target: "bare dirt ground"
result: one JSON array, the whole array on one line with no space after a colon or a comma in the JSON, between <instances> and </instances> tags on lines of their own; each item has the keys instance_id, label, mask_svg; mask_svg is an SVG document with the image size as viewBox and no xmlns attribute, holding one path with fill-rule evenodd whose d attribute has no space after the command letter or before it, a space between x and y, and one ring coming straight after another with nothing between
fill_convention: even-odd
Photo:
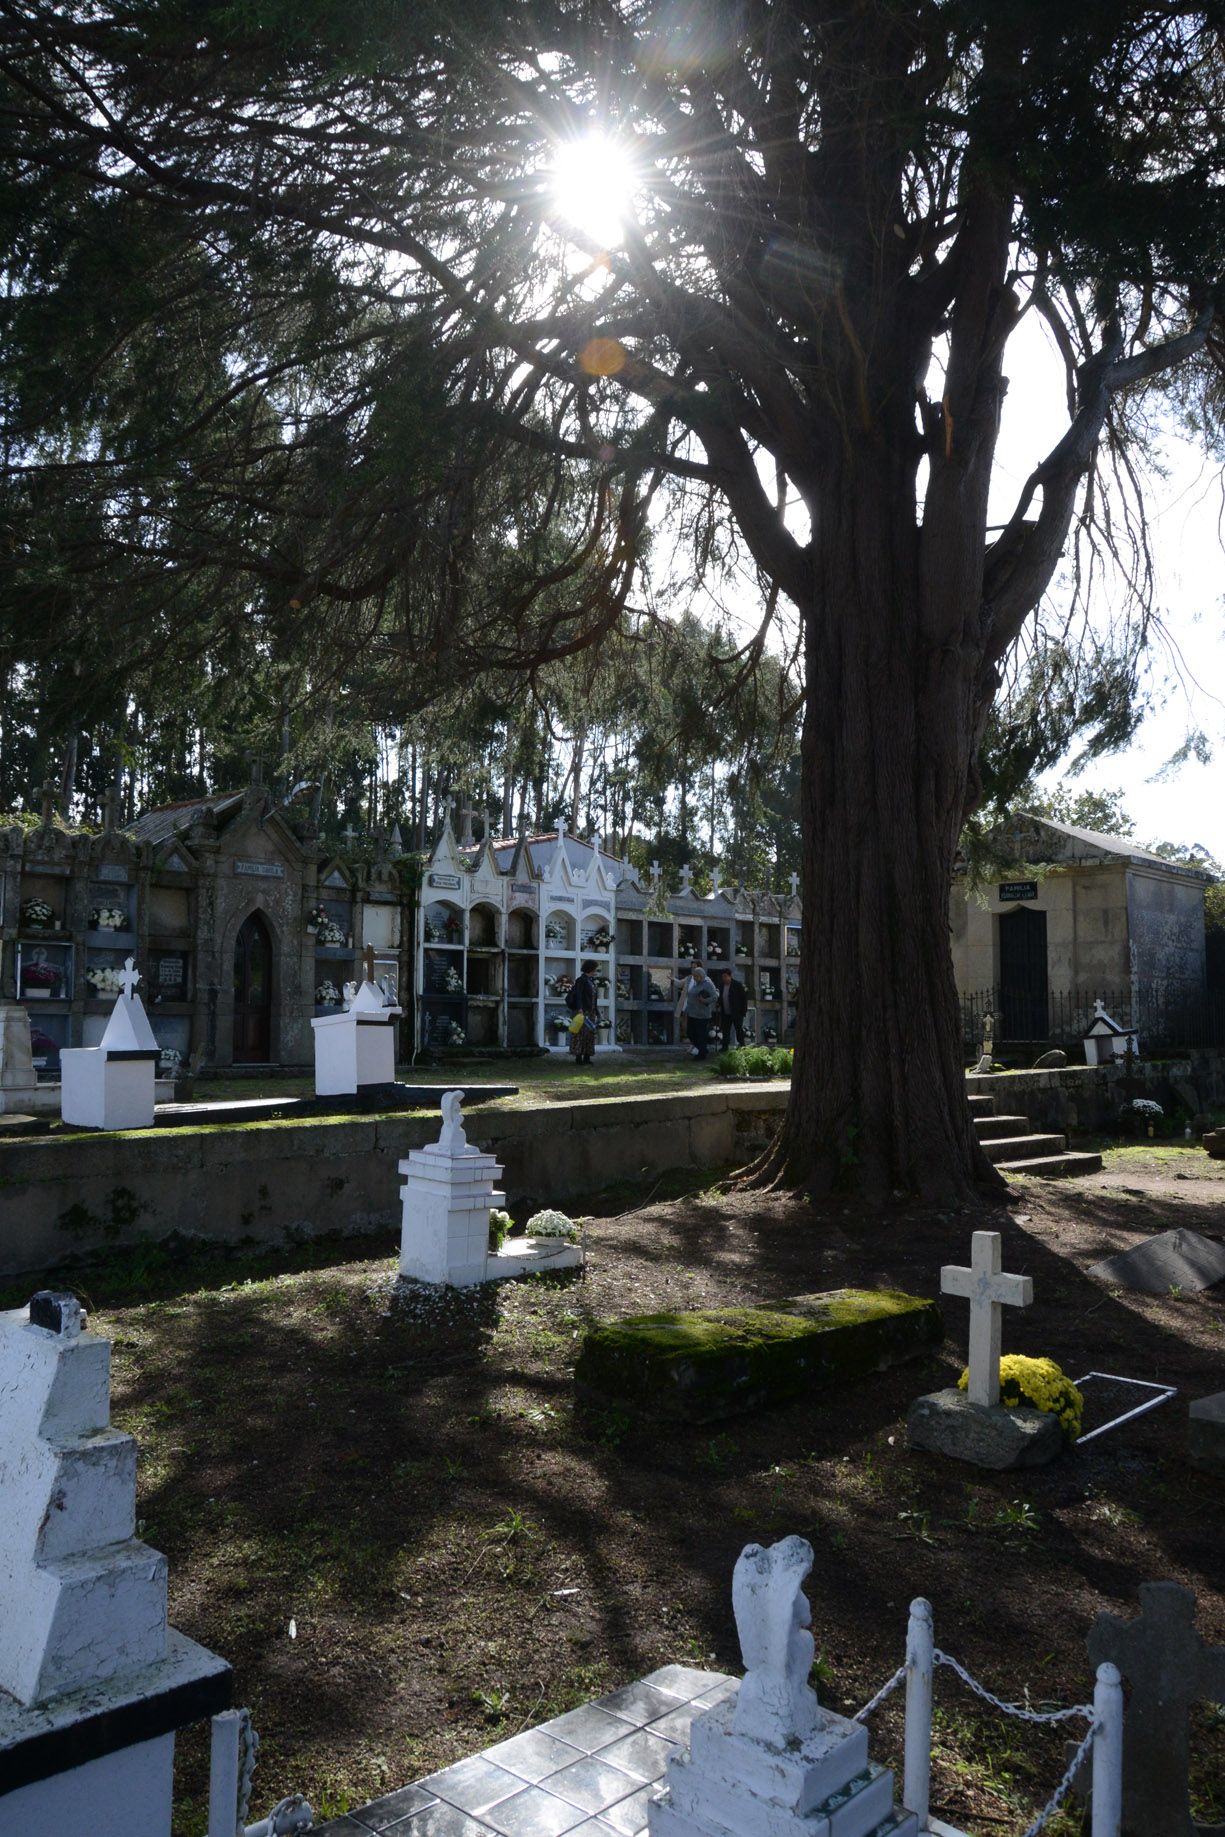
<instances>
[{"instance_id":1,"label":"bare dirt ground","mask_svg":"<svg viewBox=\"0 0 1225 1837\"><path fill-rule=\"evenodd\" d=\"M1138 1582L1169 1577L1195 1589L1202 1635L1225 1644L1224 1487L1185 1463L1187 1401L1225 1387L1225 1292L1154 1297L1105 1290L1085 1273L1092 1262L1177 1222L1225 1237L1225 1166L1194 1150L1148 1144L1110 1155L1103 1175L1069 1182L1017 1181L1009 1207L882 1216L712 1188L591 1220L586 1280L508 1285L427 1321L389 1306L390 1257L350 1246L255 1266L230 1259L147 1273L141 1302L120 1272L80 1279L98 1327L115 1338L115 1418L139 1437L142 1534L170 1557L172 1620L231 1660L264 1742L251 1815L295 1787L331 1816L670 1660L739 1669L730 1602L731 1569L742 1544L799 1531L817 1551L810 1588L823 1700L854 1711L901 1662L909 1599L923 1593L934 1603L938 1641L999 1694L1035 1705L1084 1701L1092 1685L1084 1637L1099 1610L1133 1613ZM1177 1401L1038 1472L997 1476L906 1450L903 1417L913 1396L956 1380L967 1333L964 1303L946 1303L947 1339L938 1356L784 1408L702 1429L662 1429L575 1405L571 1370L585 1322L596 1316L781 1298L800 1291L875 1283L935 1295L941 1263L966 1261L974 1227L1004 1232L1004 1268L1033 1275L1035 1306L1007 1312L1005 1348L1054 1356L1073 1377L1092 1367L1178 1385ZM1062 1738L1000 1721L944 1672L939 1681L934 1810L975 1832L1020 1832L1063 1770ZM1225 1819L1225 1710L1204 1705L1193 1731L1197 1815ZM183 1837L204 1830L203 1739L182 1742ZM896 1760L901 1722L897 1697L875 1718L874 1755Z\"/></svg>"}]
</instances>

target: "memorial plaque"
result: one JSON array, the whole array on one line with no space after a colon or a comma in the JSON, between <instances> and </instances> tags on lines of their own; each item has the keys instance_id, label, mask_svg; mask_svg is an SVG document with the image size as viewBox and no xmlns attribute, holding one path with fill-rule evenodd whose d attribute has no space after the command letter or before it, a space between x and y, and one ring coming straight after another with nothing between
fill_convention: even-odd
<instances>
[{"instance_id":1,"label":"memorial plaque","mask_svg":"<svg viewBox=\"0 0 1225 1837\"><path fill-rule=\"evenodd\" d=\"M235 859L234 870L237 875L283 879L285 875L285 869L283 864L265 861Z\"/></svg>"},{"instance_id":2,"label":"memorial plaque","mask_svg":"<svg viewBox=\"0 0 1225 1837\"><path fill-rule=\"evenodd\" d=\"M1014 902L1037 899L1038 895L1038 883L1032 880L998 884L997 892L1001 902Z\"/></svg>"}]
</instances>

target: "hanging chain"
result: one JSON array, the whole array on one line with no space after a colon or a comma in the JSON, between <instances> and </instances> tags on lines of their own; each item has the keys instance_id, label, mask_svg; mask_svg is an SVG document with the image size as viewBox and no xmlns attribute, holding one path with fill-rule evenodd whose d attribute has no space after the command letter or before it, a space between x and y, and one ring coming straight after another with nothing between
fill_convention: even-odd
<instances>
[{"instance_id":1,"label":"hanging chain","mask_svg":"<svg viewBox=\"0 0 1225 1837\"><path fill-rule=\"evenodd\" d=\"M253 1777L260 1744L259 1736L253 1725L250 1711L245 1708L239 1711L240 1722L239 1729L240 1760L236 1814L236 1837L245 1837L246 1823L253 1783Z\"/></svg>"}]
</instances>

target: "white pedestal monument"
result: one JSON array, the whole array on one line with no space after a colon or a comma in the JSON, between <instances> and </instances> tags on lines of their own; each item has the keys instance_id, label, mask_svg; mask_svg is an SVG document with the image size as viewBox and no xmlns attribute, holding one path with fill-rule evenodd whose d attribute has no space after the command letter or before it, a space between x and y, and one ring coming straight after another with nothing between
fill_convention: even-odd
<instances>
[{"instance_id":1,"label":"white pedestal monument","mask_svg":"<svg viewBox=\"0 0 1225 1837\"><path fill-rule=\"evenodd\" d=\"M395 1082L395 1021L402 1013L401 1007L387 1003L384 990L374 982L373 948L367 947L365 977L357 989L346 983L347 1001L345 1011L312 1019L315 1060L315 1091L318 1096L355 1095L361 1087Z\"/></svg>"},{"instance_id":2,"label":"white pedestal monument","mask_svg":"<svg viewBox=\"0 0 1225 1837\"><path fill-rule=\"evenodd\" d=\"M61 1051L61 1114L64 1121L82 1127L110 1130L152 1127L154 1120L155 1086L159 1049L135 985L141 980L130 956L120 977L122 992L117 996L99 1046Z\"/></svg>"},{"instance_id":3,"label":"white pedestal monument","mask_svg":"<svg viewBox=\"0 0 1225 1837\"><path fill-rule=\"evenodd\" d=\"M462 1091L447 1091L441 1098L443 1125L439 1140L400 1161L402 1213L400 1275L423 1282L460 1287L547 1270L558 1270L582 1266L583 1245L560 1238L509 1238L496 1253L489 1249L490 1210L505 1203L505 1194L495 1187L503 1168L493 1157L468 1144L462 1123Z\"/></svg>"},{"instance_id":4,"label":"white pedestal monument","mask_svg":"<svg viewBox=\"0 0 1225 1837\"><path fill-rule=\"evenodd\" d=\"M647 1805L649 1837L830 1837L919 1837L917 1817L895 1807L892 1773L869 1761L867 1728L822 1707L808 1683L815 1647L802 1585L812 1566L813 1552L806 1540L792 1535L768 1549L749 1544L739 1557L733 1577L733 1604L746 1672L737 1695L699 1714L691 1724L689 1750L668 1760L663 1797Z\"/></svg>"},{"instance_id":5,"label":"white pedestal monument","mask_svg":"<svg viewBox=\"0 0 1225 1837\"><path fill-rule=\"evenodd\" d=\"M59 1109L59 1091L51 1084L39 1085L33 1059L30 1022L26 1009L20 1004L0 1001L0 1113L38 1114Z\"/></svg>"},{"instance_id":6,"label":"white pedestal monument","mask_svg":"<svg viewBox=\"0 0 1225 1837\"><path fill-rule=\"evenodd\" d=\"M80 1306L73 1296L42 1292L22 1311L0 1313L0 1837L170 1837L174 1731L228 1707L231 1676L226 1662L167 1627L165 1557L134 1538L136 1449L131 1437L109 1427L109 1341L83 1330Z\"/></svg>"}]
</instances>

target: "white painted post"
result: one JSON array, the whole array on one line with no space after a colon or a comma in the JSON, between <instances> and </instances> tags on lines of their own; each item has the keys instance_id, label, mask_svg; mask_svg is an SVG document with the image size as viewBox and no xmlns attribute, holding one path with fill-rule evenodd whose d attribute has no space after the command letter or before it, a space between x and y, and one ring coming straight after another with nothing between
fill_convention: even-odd
<instances>
[{"instance_id":1,"label":"white painted post","mask_svg":"<svg viewBox=\"0 0 1225 1837\"><path fill-rule=\"evenodd\" d=\"M212 1717L211 1736L208 1837L236 1837L238 1814L239 1745L240 1741L241 1711L229 1710Z\"/></svg>"},{"instance_id":2,"label":"white painted post","mask_svg":"<svg viewBox=\"0 0 1225 1837\"><path fill-rule=\"evenodd\" d=\"M931 1604L923 1597L912 1600L907 1635L903 1807L916 1816L920 1833L927 1832L929 1810L932 1720L934 1625Z\"/></svg>"},{"instance_id":3,"label":"white painted post","mask_svg":"<svg viewBox=\"0 0 1225 1837\"><path fill-rule=\"evenodd\" d=\"M1092 1749L1092 1800L1091 1837L1119 1837L1122 1815L1123 1699L1121 1675L1115 1664L1104 1662L1097 1668L1094 1698L1094 1708L1097 1730Z\"/></svg>"}]
</instances>

